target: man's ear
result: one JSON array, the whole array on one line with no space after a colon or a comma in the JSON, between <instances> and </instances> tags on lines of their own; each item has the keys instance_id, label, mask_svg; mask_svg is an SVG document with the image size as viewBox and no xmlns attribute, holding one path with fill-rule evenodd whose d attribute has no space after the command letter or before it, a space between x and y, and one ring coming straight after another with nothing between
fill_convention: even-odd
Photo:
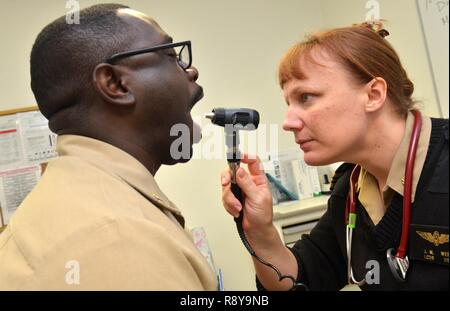
<instances>
[{"instance_id":1,"label":"man's ear","mask_svg":"<svg viewBox=\"0 0 450 311\"><path fill-rule=\"evenodd\" d=\"M101 63L94 68L93 75L93 81L95 88L104 100L113 104L120 105L135 105L135 96L130 90L124 82L123 78L125 71L118 66L114 66L106 63Z\"/></svg>"},{"instance_id":2,"label":"man's ear","mask_svg":"<svg viewBox=\"0 0 450 311\"><path fill-rule=\"evenodd\" d=\"M366 112L373 112L378 110L383 107L386 101L387 93L387 84L384 79L380 77L376 77L369 82L365 86L367 94L368 100L365 105Z\"/></svg>"}]
</instances>

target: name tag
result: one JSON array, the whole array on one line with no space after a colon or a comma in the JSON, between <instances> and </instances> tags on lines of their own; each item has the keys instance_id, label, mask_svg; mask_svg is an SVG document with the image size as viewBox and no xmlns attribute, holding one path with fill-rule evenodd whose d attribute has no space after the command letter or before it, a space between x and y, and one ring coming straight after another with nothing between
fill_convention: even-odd
<instances>
[{"instance_id":1,"label":"name tag","mask_svg":"<svg viewBox=\"0 0 450 311\"><path fill-rule=\"evenodd\" d=\"M409 235L410 247L409 256L410 258L436 264L449 265L449 228L445 227L429 225L410 224Z\"/></svg>"}]
</instances>

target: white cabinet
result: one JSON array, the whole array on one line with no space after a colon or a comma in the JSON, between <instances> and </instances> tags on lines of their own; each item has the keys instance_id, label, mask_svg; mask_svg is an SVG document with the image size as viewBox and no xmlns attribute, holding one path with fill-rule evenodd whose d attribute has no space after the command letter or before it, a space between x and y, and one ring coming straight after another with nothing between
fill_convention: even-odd
<instances>
[{"instance_id":1,"label":"white cabinet","mask_svg":"<svg viewBox=\"0 0 450 311\"><path fill-rule=\"evenodd\" d=\"M328 195L324 195L316 197L297 201L285 202L274 206L274 223L282 239L286 245L290 246L302 237L301 235L309 232L315 225L320 218L325 212L327 208Z\"/></svg>"}]
</instances>

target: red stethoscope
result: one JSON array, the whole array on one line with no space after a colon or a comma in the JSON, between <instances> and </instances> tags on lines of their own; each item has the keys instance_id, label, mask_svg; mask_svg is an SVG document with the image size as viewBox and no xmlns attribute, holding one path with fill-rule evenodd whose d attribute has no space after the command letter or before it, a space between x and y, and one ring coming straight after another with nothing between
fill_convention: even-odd
<instances>
[{"instance_id":1,"label":"red stethoscope","mask_svg":"<svg viewBox=\"0 0 450 311\"><path fill-rule=\"evenodd\" d=\"M403 282L406 278L406 274L409 267L409 261L406 255L408 240L411 206L412 181L414 164L422 123L422 118L419 111L413 110L414 118L415 116L412 134L410 140L405 170L404 184L403 205L402 233L399 247L396 252L393 248L387 249L387 260L392 273L397 281ZM368 276L360 281L357 281L354 276L351 263L352 241L353 231L356 226L356 188L355 186L359 176L360 168L358 164L353 170L350 181L350 189L346 204L346 235L347 267L348 283L360 286L364 285ZM372 273L369 270L368 274Z\"/></svg>"}]
</instances>

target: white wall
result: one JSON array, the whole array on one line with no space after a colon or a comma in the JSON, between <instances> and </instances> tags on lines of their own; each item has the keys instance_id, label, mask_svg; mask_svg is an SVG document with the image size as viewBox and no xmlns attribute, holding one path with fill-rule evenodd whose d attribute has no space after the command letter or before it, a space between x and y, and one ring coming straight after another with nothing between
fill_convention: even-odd
<instances>
[{"instance_id":1,"label":"white wall","mask_svg":"<svg viewBox=\"0 0 450 311\"><path fill-rule=\"evenodd\" d=\"M239 106L252 107L259 110L264 123L273 123L281 125L286 108L276 81L276 67L279 59L285 50L307 32L318 28L340 26L362 21L365 17L365 0L286 0L280 1L270 0L164 0L119 1L155 18L166 32L172 35L175 40L192 40L194 65L200 70L199 83L204 87L205 97L193 110L193 116L200 116L218 106L235 107ZM163 191L178 205L185 215L189 226L203 226L206 230L216 265L222 269L226 290L254 289L254 277L251 261L238 238L233 220L224 211L221 204L219 174L226 165L225 159L215 160L193 160L187 164L161 168L156 177ZM64 0L44 0L38 1L18 0L14 1L0 0L0 41L2 45L0 52L0 110L34 105L34 99L29 87L29 53L35 36L48 22L66 13ZM380 1L382 17L390 21L387 27L391 32L389 39L397 49L411 77L416 83L417 97L427 101L424 110L428 115L439 116L415 4L413 0ZM278 148L282 149L295 148L291 135L282 132L280 127ZM101 2L80 0L82 7Z\"/></svg>"}]
</instances>

